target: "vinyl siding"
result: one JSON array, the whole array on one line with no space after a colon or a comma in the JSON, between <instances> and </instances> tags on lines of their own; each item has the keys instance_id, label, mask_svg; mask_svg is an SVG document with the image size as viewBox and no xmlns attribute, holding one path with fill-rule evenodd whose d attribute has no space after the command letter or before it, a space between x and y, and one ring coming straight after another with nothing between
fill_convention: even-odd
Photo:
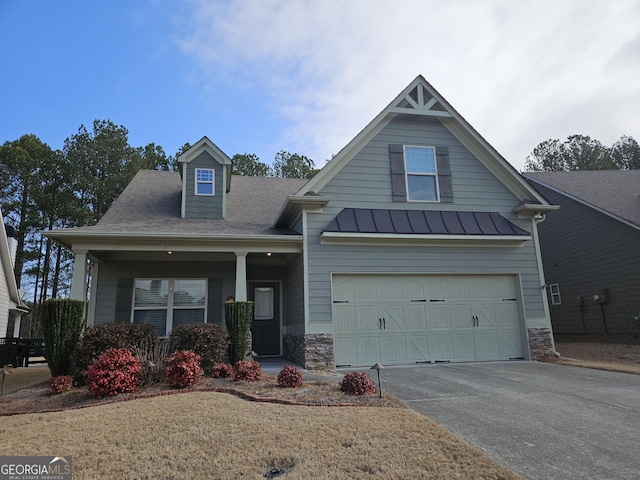
<instances>
[{"instance_id":1,"label":"vinyl siding","mask_svg":"<svg viewBox=\"0 0 640 480\"><path fill-rule=\"evenodd\" d=\"M520 201L500 182L459 142L435 119L396 118L367 145L318 193L332 198L322 214L308 214L309 298L309 322L331 322L331 273L409 273L512 274L519 275L523 296L523 305L528 318L541 318L545 316L538 269L533 240L527 241L523 247L492 248L488 247L427 247L399 246L393 249L381 246L349 246L321 245L320 234L331 220L344 208L387 208L427 210L491 211L500 213L511 222L530 232L532 223L517 218L513 210ZM388 144L443 146L449 147L454 203L393 202Z\"/></svg>"},{"instance_id":2,"label":"vinyl siding","mask_svg":"<svg viewBox=\"0 0 640 480\"><path fill-rule=\"evenodd\" d=\"M640 255L637 250L640 243L640 231L565 196L536 184L538 190L551 202L561 205L560 210L549 215L539 228L542 255L547 285L558 283L562 301L561 305L552 305L549 297L550 310L554 333L604 333L605 321L609 334L638 334L638 326L631 318L640 307ZM608 290L608 303L601 304L593 301L593 295L603 295L604 288ZM583 297L583 306L579 304L577 297Z\"/></svg>"},{"instance_id":3,"label":"vinyl siding","mask_svg":"<svg viewBox=\"0 0 640 480\"><path fill-rule=\"evenodd\" d=\"M224 183L223 166L219 163L207 152L204 151L190 162L185 164L186 183L184 195L185 195L185 218L207 218L218 219L224 217L223 207ZM196 169L212 169L215 171L214 186L214 196L195 195L195 173Z\"/></svg>"},{"instance_id":4,"label":"vinyl siding","mask_svg":"<svg viewBox=\"0 0 640 480\"><path fill-rule=\"evenodd\" d=\"M9 314L9 306L10 300L7 280L4 269L0 264L0 337L7 337L7 329Z\"/></svg>"}]
</instances>

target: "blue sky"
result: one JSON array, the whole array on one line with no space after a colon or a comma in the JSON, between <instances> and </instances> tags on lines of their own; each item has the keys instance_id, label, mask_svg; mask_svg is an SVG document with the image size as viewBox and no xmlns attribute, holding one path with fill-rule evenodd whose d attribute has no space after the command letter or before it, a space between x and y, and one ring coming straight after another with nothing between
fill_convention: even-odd
<instances>
[{"instance_id":1,"label":"blue sky","mask_svg":"<svg viewBox=\"0 0 640 480\"><path fill-rule=\"evenodd\" d=\"M336 153L420 73L516 168L521 169L527 155L539 142L578 133L592 136L609 145L624 134L640 139L640 0L475 0L234 0L44 1L0 0L0 99L0 141L4 143L31 132L56 149L83 124L90 128L94 119L109 119L128 128L130 145L142 146L154 141L172 156L184 142L194 143L205 134L227 154L254 153L269 163L281 148L309 156L319 165Z\"/></svg>"}]
</instances>

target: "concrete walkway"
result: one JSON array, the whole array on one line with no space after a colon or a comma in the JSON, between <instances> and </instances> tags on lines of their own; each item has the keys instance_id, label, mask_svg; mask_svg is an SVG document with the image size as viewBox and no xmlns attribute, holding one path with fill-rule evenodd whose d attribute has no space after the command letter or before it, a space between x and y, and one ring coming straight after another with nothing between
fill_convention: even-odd
<instances>
[{"instance_id":1,"label":"concrete walkway","mask_svg":"<svg viewBox=\"0 0 640 480\"><path fill-rule=\"evenodd\" d=\"M485 453L530 479L604 479L611 480L640 478L640 376L535 362L516 361L466 364L454 364L389 367L382 371L382 388L408 403L409 407L439 423Z\"/></svg>"}]
</instances>

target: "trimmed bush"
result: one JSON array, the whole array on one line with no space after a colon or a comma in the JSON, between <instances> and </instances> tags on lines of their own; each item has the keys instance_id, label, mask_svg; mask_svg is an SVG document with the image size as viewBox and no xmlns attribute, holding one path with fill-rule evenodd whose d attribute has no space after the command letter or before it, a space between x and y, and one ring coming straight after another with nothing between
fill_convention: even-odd
<instances>
[{"instance_id":1,"label":"trimmed bush","mask_svg":"<svg viewBox=\"0 0 640 480\"><path fill-rule=\"evenodd\" d=\"M50 379L49 384L50 392L53 396L53 394L60 394L70 390L72 386L73 380L72 376L66 375L60 375L54 377Z\"/></svg>"},{"instance_id":2,"label":"trimmed bush","mask_svg":"<svg viewBox=\"0 0 640 480\"><path fill-rule=\"evenodd\" d=\"M237 362L233 365L234 373L234 380L236 381L243 380L247 382L251 382L258 381L262 379L263 375L260 364L255 361L245 360L241 360Z\"/></svg>"},{"instance_id":3,"label":"trimmed bush","mask_svg":"<svg viewBox=\"0 0 640 480\"><path fill-rule=\"evenodd\" d=\"M84 384L85 373L89 365L95 362L103 353L112 348L118 349L125 348L133 351L137 348L154 348L159 342L157 332L153 326L144 324L126 323L115 323L111 324L101 324L86 329L79 342L73 358L73 372L74 380L80 384Z\"/></svg>"},{"instance_id":4,"label":"trimmed bush","mask_svg":"<svg viewBox=\"0 0 640 480\"><path fill-rule=\"evenodd\" d=\"M213 366L211 374L213 378L226 378L233 377L234 371L232 366L228 364L222 363L218 363Z\"/></svg>"},{"instance_id":5,"label":"trimmed bush","mask_svg":"<svg viewBox=\"0 0 640 480\"><path fill-rule=\"evenodd\" d=\"M85 301L66 299L47 299L42 305L42 326L45 344L45 357L53 377L70 374L73 368L70 360L77 346L82 331L85 325L84 315Z\"/></svg>"},{"instance_id":6,"label":"trimmed bush","mask_svg":"<svg viewBox=\"0 0 640 480\"><path fill-rule=\"evenodd\" d=\"M201 357L193 351L187 350L176 352L165 359L163 368L165 377L174 387L183 388L197 384L202 377L204 372L200 365Z\"/></svg>"},{"instance_id":7,"label":"trimmed bush","mask_svg":"<svg viewBox=\"0 0 640 480\"><path fill-rule=\"evenodd\" d=\"M286 365L279 373L277 379L278 384L280 387L291 388L296 388L302 386L304 383L304 375L300 369L292 365Z\"/></svg>"},{"instance_id":8,"label":"trimmed bush","mask_svg":"<svg viewBox=\"0 0 640 480\"><path fill-rule=\"evenodd\" d=\"M369 395L376 392L376 387L373 381L366 373L360 372L350 372L345 375L341 383L341 390L346 393L356 396L363 395Z\"/></svg>"},{"instance_id":9,"label":"trimmed bush","mask_svg":"<svg viewBox=\"0 0 640 480\"><path fill-rule=\"evenodd\" d=\"M172 345L174 350L190 350L201 356L201 365L203 369L207 374L211 373L213 365L224 361L229 343L227 328L220 324L187 324L178 326L173 329L170 335L172 340Z\"/></svg>"},{"instance_id":10,"label":"trimmed bush","mask_svg":"<svg viewBox=\"0 0 640 480\"><path fill-rule=\"evenodd\" d=\"M233 364L244 359L248 351L249 347L248 338L253 317L254 302L248 301L230 301L225 303L225 319L230 340L229 349L229 362Z\"/></svg>"},{"instance_id":11,"label":"trimmed bush","mask_svg":"<svg viewBox=\"0 0 640 480\"><path fill-rule=\"evenodd\" d=\"M112 396L121 393L127 393L136 391L141 382L141 368L140 363L127 348L117 349L113 348L108 350L100 356L96 362L90 365L86 373L86 379L90 390L93 394L95 398L101 398L105 396Z\"/></svg>"}]
</instances>

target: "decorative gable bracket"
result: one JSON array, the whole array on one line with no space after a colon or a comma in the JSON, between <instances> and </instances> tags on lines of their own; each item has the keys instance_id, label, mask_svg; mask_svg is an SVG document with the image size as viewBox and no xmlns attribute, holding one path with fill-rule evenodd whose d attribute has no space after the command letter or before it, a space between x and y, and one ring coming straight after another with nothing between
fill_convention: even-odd
<instances>
[{"instance_id":1,"label":"decorative gable bracket","mask_svg":"<svg viewBox=\"0 0 640 480\"><path fill-rule=\"evenodd\" d=\"M393 113L430 116L445 117L452 117L451 113L434 97L427 91L423 84L418 83L410 92L406 94L392 110Z\"/></svg>"}]
</instances>

